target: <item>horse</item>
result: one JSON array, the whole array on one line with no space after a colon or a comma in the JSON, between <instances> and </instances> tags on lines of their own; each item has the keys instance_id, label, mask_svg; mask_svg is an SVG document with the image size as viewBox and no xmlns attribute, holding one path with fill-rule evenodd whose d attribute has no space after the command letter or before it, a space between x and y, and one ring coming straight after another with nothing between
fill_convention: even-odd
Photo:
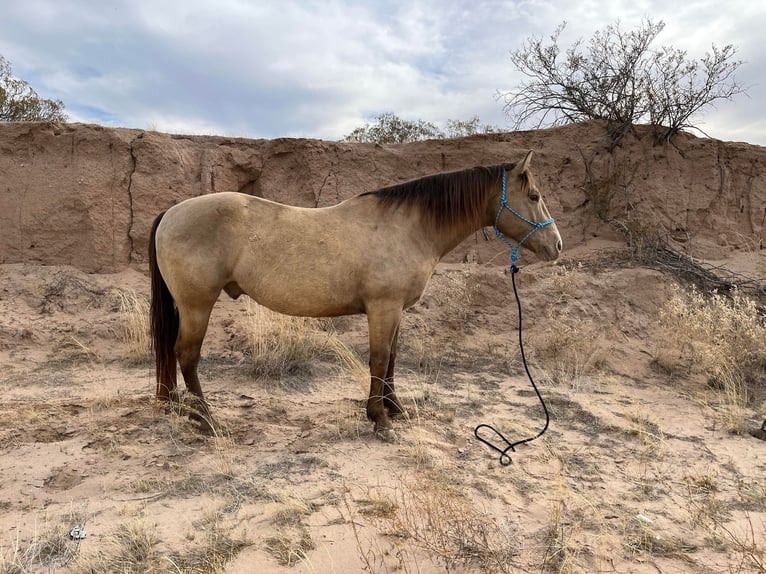
<instances>
[{"instance_id":1,"label":"horse","mask_svg":"<svg viewBox=\"0 0 766 574\"><path fill-rule=\"evenodd\" d=\"M556 260L562 249L562 239L548 211L529 165L533 153L529 151L523 161L436 174L357 195L327 208L300 208L237 192L221 192L183 200L157 216L152 225L149 246L149 262L151 278L151 335L156 361L156 398L161 404L177 400L177 362L195 405L190 416L201 422L204 431L213 431L216 425L202 391L197 371L210 314L222 290L235 299L244 294L273 311L294 316L327 317L366 313L368 323L370 388L365 410L375 433L384 438L394 436L391 419L405 412L395 392L394 373L400 321L404 311L419 301L438 262L472 233L493 225L496 234L513 249L513 261L522 245L543 259Z\"/></svg>"}]
</instances>

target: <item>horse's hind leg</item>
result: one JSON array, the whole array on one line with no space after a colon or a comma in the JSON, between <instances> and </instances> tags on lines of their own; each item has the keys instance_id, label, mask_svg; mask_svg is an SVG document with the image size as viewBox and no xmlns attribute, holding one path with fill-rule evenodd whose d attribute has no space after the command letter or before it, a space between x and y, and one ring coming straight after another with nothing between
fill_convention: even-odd
<instances>
[{"instance_id":1,"label":"horse's hind leg","mask_svg":"<svg viewBox=\"0 0 766 574\"><path fill-rule=\"evenodd\" d=\"M209 302L192 306L188 305L179 305L179 334L176 344L175 351L187 389L196 398L191 408L190 418L200 421L204 430L212 433L215 429L215 423L210 413L202 391L198 375L198 367L203 340L206 332L211 311L215 300Z\"/></svg>"},{"instance_id":2,"label":"horse's hind leg","mask_svg":"<svg viewBox=\"0 0 766 574\"><path fill-rule=\"evenodd\" d=\"M384 384L384 405L390 417L395 417L404 414L405 411L395 393L394 378L394 372L398 345L399 327L397 326L392 342Z\"/></svg>"}]
</instances>

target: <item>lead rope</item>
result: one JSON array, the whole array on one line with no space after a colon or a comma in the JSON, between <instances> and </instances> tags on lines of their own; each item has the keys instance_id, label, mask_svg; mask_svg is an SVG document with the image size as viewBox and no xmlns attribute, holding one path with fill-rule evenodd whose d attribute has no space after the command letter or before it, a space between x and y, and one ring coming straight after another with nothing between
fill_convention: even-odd
<instances>
[{"instance_id":1,"label":"lead rope","mask_svg":"<svg viewBox=\"0 0 766 574\"><path fill-rule=\"evenodd\" d=\"M530 442L540 437L547 431L550 421L549 413L544 400L530 372L525 355L522 333L522 309L519 295L516 287L515 276L519 269L516 264L519 248L534 232L553 222L553 218L543 222L533 222L524 217L508 205L506 199L506 178L504 170L502 178L502 187L501 204L495 220L495 234L512 250L510 270L513 288L518 310L519 347L523 365L528 378L542 406L545 416L545 423L542 429L534 436L511 443L498 429L488 424L480 424L474 428L474 434L477 439L500 454L499 461L501 465L506 466L511 464L512 460L508 452L515 452L515 446ZM499 219L504 208L534 227L515 247L501 232L498 227ZM505 449L486 438L482 437L480 432L483 428L492 432L505 443Z\"/></svg>"}]
</instances>

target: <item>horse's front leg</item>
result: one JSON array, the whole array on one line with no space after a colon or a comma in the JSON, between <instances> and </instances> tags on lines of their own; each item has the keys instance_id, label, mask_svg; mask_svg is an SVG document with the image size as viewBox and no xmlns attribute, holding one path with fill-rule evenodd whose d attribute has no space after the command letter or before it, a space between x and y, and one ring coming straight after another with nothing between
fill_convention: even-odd
<instances>
[{"instance_id":1,"label":"horse's front leg","mask_svg":"<svg viewBox=\"0 0 766 574\"><path fill-rule=\"evenodd\" d=\"M384 382L384 406L390 417L395 417L404 414L404 409L395 393L394 378L394 372L397 354L399 331L399 326L397 326L393 337L386 374Z\"/></svg>"},{"instance_id":2,"label":"horse's front leg","mask_svg":"<svg viewBox=\"0 0 766 574\"><path fill-rule=\"evenodd\" d=\"M386 379L389 374L389 367L395 336L401 315L401 307L375 305L367 308L370 348L370 369L371 379L370 392L367 403L367 417L373 422L375 432L384 439L393 439L392 425L384 401L385 396L393 394L393 387L387 393L386 384Z\"/></svg>"}]
</instances>

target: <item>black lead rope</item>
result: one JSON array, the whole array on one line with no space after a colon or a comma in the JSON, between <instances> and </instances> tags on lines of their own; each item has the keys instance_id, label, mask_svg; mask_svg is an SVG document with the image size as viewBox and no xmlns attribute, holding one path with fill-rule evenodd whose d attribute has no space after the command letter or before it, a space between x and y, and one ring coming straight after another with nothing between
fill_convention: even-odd
<instances>
[{"instance_id":1,"label":"black lead rope","mask_svg":"<svg viewBox=\"0 0 766 574\"><path fill-rule=\"evenodd\" d=\"M519 323L519 342L520 352L524 368L531 384L537 395L545 414L545 425L537 435L511 443L501 432L494 427L488 424L480 424L475 428L474 433L477 439L500 454L499 461L501 465L506 466L511 464L512 460L508 452L515 452L515 447L522 444L530 442L542 436L548 428L550 420L548 409L538 388L531 374L526 360L522 336L522 309L515 281L515 276L519 269L514 263L510 268L514 293L517 302ZM481 436L480 432L483 428L492 432L506 444L505 448L496 445L488 439Z\"/></svg>"}]
</instances>

